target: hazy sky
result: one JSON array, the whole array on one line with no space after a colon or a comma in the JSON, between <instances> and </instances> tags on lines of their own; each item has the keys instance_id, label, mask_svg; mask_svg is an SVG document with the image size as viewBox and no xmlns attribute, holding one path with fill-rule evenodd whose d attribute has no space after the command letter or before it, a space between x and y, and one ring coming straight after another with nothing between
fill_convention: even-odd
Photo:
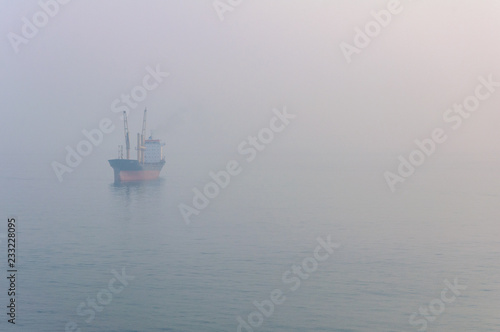
<instances>
[{"instance_id":1,"label":"hazy sky","mask_svg":"<svg viewBox=\"0 0 500 332\"><path fill-rule=\"evenodd\" d=\"M216 152L235 153L239 142L268 125L273 109L286 107L290 113L298 115L291 126L276 137L273 148L302 153L323 153L341 156L348 151L396 154L412 150L414 140L428 137L435 127L445 128L450 137L441 151L500 153L500 87L454 132L443 120L443 113L455 103L462 103L467 96L474 94L480 76L492 75L500 83L500 3L496 1L462 0L402 1L399 13L391 16L391 22L348 62L339 47L342 42L354 45L355 30L374 20L370 13L387 8L389 1L311 0L242 1L220 19L211 1L73 0L67 4L60 4L58 11L33 37L18 45L17 54L9 38L9 32L21 36L25 17L32 23L34 15L42 10L38 1L2 1L0 5L1 57L1 108L0 153L5 156L45 154L39 162L48 169L52 160L64 161L66 146L74 146L83 139L82 130L96 128L102 118L112 119L117 127L95 150L89 159L116 158L118 144L123 144L122 122L111 106L114 100L141 84L147 72L146 67L159 68L170 75L129 113L132 147L135 148L135 133L139 131L144 107L149 109L149 128L167 143L166 151L173 157L181 153Z\"/></svg>"}]
</instances>

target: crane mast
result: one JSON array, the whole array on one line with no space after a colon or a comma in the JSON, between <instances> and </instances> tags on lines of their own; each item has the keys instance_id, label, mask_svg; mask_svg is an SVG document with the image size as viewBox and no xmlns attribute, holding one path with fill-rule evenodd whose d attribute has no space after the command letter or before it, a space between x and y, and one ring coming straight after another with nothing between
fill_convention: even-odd
<instances>
[{"instance_id":1,"label":"crane mast","mask_svg":"<svg viewBox=\"0 0 500 332\"><path fill-rule=\"evenodd\" d=\"M130 159L130 148L129 133L127 117L127 115L126 111L123 111L124 123L125 142L126 144L126 159Z\"/></svg>"},{"instance_id":2,"label":"crane mast","mask_svg":"<svg viewBox=\"0 0 500 332\"><path fill-rule=\"evenodd\" d=\"M145 145L146 125L147 113L147 109L144 110L143 119L142 130L140 138L140 148L139 146L140 152L140 158L137 159L142 163L144 163L144 157Z\"/></svg>"}]
</instances>

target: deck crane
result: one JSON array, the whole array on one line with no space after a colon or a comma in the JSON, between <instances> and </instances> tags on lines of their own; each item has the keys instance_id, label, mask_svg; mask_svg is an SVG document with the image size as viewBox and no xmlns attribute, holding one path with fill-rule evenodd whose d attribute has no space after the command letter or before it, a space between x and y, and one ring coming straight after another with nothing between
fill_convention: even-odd
<instances>
[{"instance_id":1,"label":"deck crane","mask_svg":"<svg viewBox=\"0 0 500 332\"><path fill-rule=\"evenodd\" d=\"M141 151L140 156L141 157L140 160L141 163L144 163L144 158L145 144L146 126L147 113L147 109L144 110L143 119L142 130L140 140L141 141L140 148Z\"/></svg>"},{"instance_id":2,"label":"deck crane","mask_svg":"<svg viewBox=\"0 0 500 332\"><path fill-rule=\"evenodd\" d=\"M123 111L124 123L125 142L126 144L126 159L130 159L130 148L129 133L127 117L127 115L126 111Z\"/></svg>"}]
</instances>

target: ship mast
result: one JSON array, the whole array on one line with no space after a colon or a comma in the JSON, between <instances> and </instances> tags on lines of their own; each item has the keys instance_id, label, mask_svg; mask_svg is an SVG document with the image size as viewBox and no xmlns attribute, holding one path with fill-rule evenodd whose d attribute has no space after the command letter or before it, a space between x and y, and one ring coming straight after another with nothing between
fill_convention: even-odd
<instances>
[{"instance_id":1,"label":"ship mast","mask_svg":"<svg viewBox=\"0 0 500 332\"><path fill-rule=\"evenodd\" d=\"M126 111L123 111L124 123L125 140L126 146L126 159L130 159L130 148L129 133L128 126L127 115Z\"/></svg>"},{"instance_id":2,"label":"ship mast","mask_svg":"<svg viewBox=\"0 0 500 332\"><path fill-rule=\"evenodd\" d=\"M144 159L145 143L146 127L147 109L145 109L144 112L143 119L142 130L140 140L141 141L140 148L141 153L140 154L140 162L143 163L144 163Z\"/></svg>"}]
</instances>

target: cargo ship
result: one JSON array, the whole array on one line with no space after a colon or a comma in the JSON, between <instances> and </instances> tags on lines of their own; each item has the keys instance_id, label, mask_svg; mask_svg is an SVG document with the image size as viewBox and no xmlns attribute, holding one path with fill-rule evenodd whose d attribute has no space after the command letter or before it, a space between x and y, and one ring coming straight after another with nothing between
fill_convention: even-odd
<instances>
[{"instance_id":1,"label":"cargo ship","mask_svg":"<svg viewBox=\"0 0 500 332\"><path fill-rule=\"evenodd\" d=\"M165 162L163 155L163 145L159 139L153 139L152 135L147 139L145 139L146 129L146 123L147 109L144 109L142 133L137 135L137 160L130 159L130 143L128 126L127 113L123 111L125 139L126 154L126 158L123 157L123 146L120 146L119 155L118 159L107 160L114 171L114 183L138 181L144 181L158 179Z\"/></svg>"}]
</instances>

